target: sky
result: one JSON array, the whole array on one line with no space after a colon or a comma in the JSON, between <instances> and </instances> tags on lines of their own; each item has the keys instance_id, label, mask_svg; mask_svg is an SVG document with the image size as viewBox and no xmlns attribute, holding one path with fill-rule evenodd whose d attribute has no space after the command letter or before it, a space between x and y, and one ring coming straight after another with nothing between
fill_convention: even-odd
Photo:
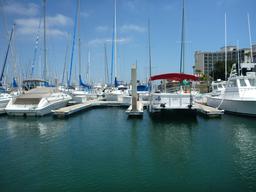
<instances>
[{"instance_id":1,"label":"sky","mask_svg":"<svg viewBox=\"0 0 256 192\"><path fill-rule=\"evenodd\" d=\"M137 76L141 81L145 81L149 75L148 36L148 20L150 20L152 75L173 72L179 72L181 31L182 0L117 0L117 68L119 80L130 81L131 65L137 63ZM249 13L252 42L256 42L256 14L255 10L256 0L185 0L185 73L192 73L192 67L194 63L194 54L196 50L207 51L216 51L225 45L225 28L224 15L227 14L227 44L232 45L239 45L242 49L250 46L247 17ZM35 76L42 74L43 58L43 0L0 0L0 66L3 66L5 55L12 26L15 22L15 34L11 45L11 52L8 58L6 76L10 78L14 76L25 78L31 74L32 66L36 44L36 38L39 34L38 47L35 62ZM89 51L90 57L89 78L90 82L104 82L105 76L105 61L107 61L110 75L112 48L114 0L81 0L80 12L81 64L81 72L83 79L86 79L88 65ZM48 76L52 79L57 78L61 82L65 61L70 67L77 0L47 0L46 7L46 29L47 68ZM77 33L76 35L72 75L74 81L78 79L78 62ZM106 44L107 60L105 60L104 44Z\"/></svg>"}]
</instances>

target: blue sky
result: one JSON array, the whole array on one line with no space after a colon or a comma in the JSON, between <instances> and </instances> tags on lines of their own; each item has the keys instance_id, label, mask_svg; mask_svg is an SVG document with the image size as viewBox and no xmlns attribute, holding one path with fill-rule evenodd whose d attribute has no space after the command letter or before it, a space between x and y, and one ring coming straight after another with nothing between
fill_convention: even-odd
<instances>
[{"instance_id":1,"label":"blue sky","mask_svg":"<svg viewBox=\"0 0 256 192\"><path fill-rule=\"evenodd\" d=\"M155 74L179 71L181 24L181 18L182 0L117 0L117 20L118 42L118 69L119 79L129 81L130 79L130 66L137 61L138 65L138 79L145 80L148 75L148 51L147 22L149 17L151 21L152 73ZM256 42L256 14L255 10L256 4L256 0L185 0L185 39L186 43L185 68L185 73L192 73L192 67L194 64L194 53L196 50L209 51L213 51L217 50L224 45L224 14L227 13L227 43L236 45L239 42L239 47L249 47L249 40L247 22L247 13L249 13L251 26L252 42ZM31 66L39 22L42 15L42 1L38 0L0 0L1 4L0 17L0 56L1 66L3 65L4 57L7 47L8 37L13 23L16 23L15 37L13 42L12 53L8 61L8 68L7 72L9 76L15 75L19 74L23 76L31 71ZM82 74L85 78L85 74L88 58L88 51L90 48L91 54L91 64L90 71L91 81L100 82L104 81L104 43L107 43L108 63L110 69L111 57L111 40L113 27L113 0L81 0L81 42ZM67 63L70 64L72 38L76 5L76 0L47 0L47 44L48 72L51 77L61 78L64 64L66 47L69 46L67 58ZM42 47L42 28L41 28L38 53L36 61L36 75L42 71L42 58L43 54ZM73 77L78 77L78 52L76 46L74 54L74 64Z\"/></svg>"}]
</instances>

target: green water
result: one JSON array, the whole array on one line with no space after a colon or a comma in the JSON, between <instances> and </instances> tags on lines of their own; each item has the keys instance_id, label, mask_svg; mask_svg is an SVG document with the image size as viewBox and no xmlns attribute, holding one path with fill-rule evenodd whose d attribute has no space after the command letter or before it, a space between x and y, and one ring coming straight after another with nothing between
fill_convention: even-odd
<instances>
[{"instance_id":1,"label":"green water","mask_svg":"<svg viewBox=\"0 0 256 192\"><path fill-rule=\"evenodd\" d=\"M41 118L12 118L5 116L0 117L0 191L129 191L256 191L256 119L225 115L220 119L206 119L200 116L185 121L174 118L170 120L152 119L146 112L143 119L128 119L123 108L104 108L86 111L65 120L56 119L50 116Z\"/></svg>"}]
</instances>

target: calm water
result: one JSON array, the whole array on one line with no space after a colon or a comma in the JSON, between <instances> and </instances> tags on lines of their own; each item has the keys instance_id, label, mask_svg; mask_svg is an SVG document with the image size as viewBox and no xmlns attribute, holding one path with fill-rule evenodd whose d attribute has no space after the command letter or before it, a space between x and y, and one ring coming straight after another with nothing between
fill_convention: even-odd
<instances>
[{"instance_id":1,"label":"calm water","mask_svg":"<svg viewBox=\"0 0 256 192\"><path fill-rule=\"evenodd\" d=\"M11 118L6 116L0 117L0 191L256 191L256 119L246 118L228 115L223 116L222 119L205 119L201 117L184 121L180 120L171 121L152 119L146 112L143 119L129 120L124 112L125 109L117 108L103 108L84 112L65 120L55 119L51 116L40 118Z\"/></svg>"}]
</instances>

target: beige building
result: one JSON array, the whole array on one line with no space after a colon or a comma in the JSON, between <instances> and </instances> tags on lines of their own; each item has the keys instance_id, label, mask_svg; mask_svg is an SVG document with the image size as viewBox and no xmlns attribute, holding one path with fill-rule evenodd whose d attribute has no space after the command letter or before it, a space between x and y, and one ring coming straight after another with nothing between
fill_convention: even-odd
<instances>
[{"instance_id":1,"label":"beige building","mask_svg":"<svg viewBox=\"0 0 256 192\"><path fill-rule=\"evenodd\" d=\"M225 47L222 47L219 51L213 52L208 52L196 51L194 56L195 58L195 62L194 73L199 73L207 75L211 75L211 73L214 69L214 67L215 63L219 61L224 62L225 60ZM235 63L237 63L237 62L239 58L239 62L250 62L250 50L249 48L245 48L237 50L237 46L227 46L227 61L231 61ZM253 52L254 62L256 62L256 45L253 45Z\"/></svg>"}]
</instances>

